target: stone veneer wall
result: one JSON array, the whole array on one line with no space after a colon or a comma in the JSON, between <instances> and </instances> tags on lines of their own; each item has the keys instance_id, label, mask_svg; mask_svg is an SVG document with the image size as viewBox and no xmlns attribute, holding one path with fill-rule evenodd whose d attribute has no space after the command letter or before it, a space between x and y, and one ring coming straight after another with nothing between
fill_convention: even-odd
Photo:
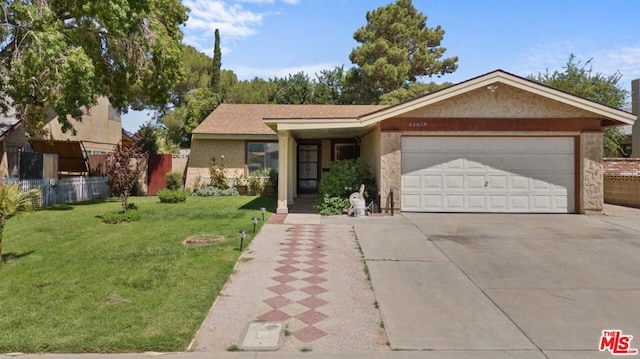
<instances>
[{"instance_id":1,"label":"stone veneer wall","mask_svg":"<svg viewBox=\"0 0 640 359\"><path fill-rule=\"evenodd\" d=\"M602 133L598 132L592 133L582 133L580 136L580 167L581 171L580 178L581 208L576 211L580 213L601 212L603 209L604 198L603 179L603 140Z\"/></svg>"},{"instance_id":2,"label":"stone veneer wall","mask_svg":"<svg viewBox=\"0 0 640 359\"><path fill-rule=\"evenodd\" d=\"M245 173L245 140L205 140L193 139L191 147L191 152L189 156L185 188L193 188L199 176L201 185L209 182L210 176L210 167L211 159L215 157L216 161L220 161L220 156L224 155L225 161L227 168L227 178L233 178Z\"/></svg>"},{"instance_id":3,"label":"stone veneer wall","mask_svg":"<svg viewBox=\"0 0 640 359\"><path fill-rule=\"evenodd\" d=\"M640 158L609 158L604 160L604 203L636 207L640 207Z\"/></svg>"},{"instance_id":4,"label":"stone veneer wall","mask_svg":"<svg viewBox=\"0 0 640 359\"><path fill-rule=\"evenodd\" d=\"M389 196L391 190L393 188L395 209L400 211L401 165L402 135L400 132L382 132L380 138L380 149L381 153L380 162L380 182L379 184L381 196L381 209L386 210L390 209L391 202Z\"/></svg>"}]
</instances>

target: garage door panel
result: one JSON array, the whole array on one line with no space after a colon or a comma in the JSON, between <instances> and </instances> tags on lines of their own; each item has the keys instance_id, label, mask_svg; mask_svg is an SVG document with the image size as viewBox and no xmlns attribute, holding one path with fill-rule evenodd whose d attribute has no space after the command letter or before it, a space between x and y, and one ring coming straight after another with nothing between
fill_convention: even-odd
<instances>
[{"instance_id":1,"label":"garage door panel","mask_svg":"<svg viewBox=\"0 0 640 359\"><path fill-rule=\"evenodd\" d=\"M487 178L487 190L497 190L504 191L508 190L508 181L509 175L488 175Z\"/></svg>"},{"instance_id":2,"label":"garage door panel","mask_svg":"<svg viewBox=\"0 0 640 359\"><path fill-rule=\"evenodd\" d=\"M508 196L506 195L489 195L488 198L489 198L488 203L488 209L491 211L507 211L509 207L508 206Z\"/></svg>"},{"instance_id":3,"label":"garage door panel","mask_svg":"<svg viewBox=\"0 0 640 359\"><path fill-rule=\"evenodd\" d=\"M462 158L458 158L451 160L446 163L445 164L443 169L446 171L457 171L461 172L465 170L465 163L466 161Z\"/></svg>"},{"instance_id":4,"label":"garage door panel","mask_svg":"<svg viewBox=\"0 0 640 359\"><path fill-rule=\"evenodd\" d=\"M525 192L529 191L530 186L529 185L529 178L517 175L514 175L509 177L510 181L510 190L515 191L525 191Z\"/></svg>"},{"instance_id":5,"label":"garage door panel","mask_svg":"<svg viewBox=\"0 0 640 359\"><path fill-rule=\"evenodd\" d=\"M476 189L477 190L484 190L486 181L485 179L485 175L469 175L465 178L467 179L467 184L466 188L472 190Z\"/></svg>"},{"instance_id":6,"label":"garage door panel","mask_svg":"<svg viewBox=\"0 0 640 359\"><path fill-rule=\"evenodd\" d=\"M528 211L529 207L530 207L529 202L529 195L511 195L509 199L510 207L513 211L520 212Z\"/></svg>"},{"instance_id":7,"label":"garage door panel","mask_svg":"<svg viewBox=\"0 0 640 359\"><path fill-rule=\"evenodd\" d=\"M401 186L404 194L405 190L408 194L411 191L422 191L421 182L422 175L416 175L412 174L410 175L406 175L402 176Z\"/></svg>"},{"instance_id":8,"label":"garage door panel","mask_svg":"<svg viewBox=\"0 0 640 359\"><path fill-rule=\"evenodd\" d=\"M443 180L441 175L423 175L422 178L422 188L425 189L434 189L438 190L442 189L442 186Z\"/></svg>"},{"instance_id":9,"label":"garage door panel","mask_svg":"<svg viewBox=\"0 0 640 359\"><path fill-rule=\"evenodd\" d=\"M447 190L460 190L464 188L464 176L462 175L449 175L445 177L445 185L443 189L446 191Z\"/></svg>"},{"instance_id":10,"label":"garage door panel","mask_svg":"<svg viewBox=\"0 0 640 359\"><path fill-rule=\"evenodd\" d=\"M536 210L546 210L552 208L551 203L552 205L552 199L550 195L533 195L532 198L532 208Z\"/></svg>"},{"instance_id":11,"label":"garage door panel","mask_svg":"<svg viewBox=\"0 0 640 359\"><path fill-rule=\"evenodd\" d=\"M543 138L527 137L499 138L446 138L412 137L403 139L402 168L402 210L413 211L486 212L572 212L574 202L574 141L572 137Z\"/></svg>"},{"instance_id":12,"label":"garage door panel","mask_svg":"<svg viewBox=\"0 0 640 359\"><path fill-rule=\"evenodd\" d=\"M567 210L568 209L567 200L568 202L568 197L566 196L562 196L556 195L555 197L554 195L555 206L556 207L554 208Z\"/></svg>"},{"instance_id":13,"label":"garage door panel","mask_svg":"<svg viewBox=\"0 0 640 359\"><path fill-rule=\"evenodd\" d=\"M403 210L404 210L413 211L411 210L417 211L422 209L421 200L422 195L419 193L404 193L403 191L402 198L402 202Z\"/></svg>"},{"instance_id":14,"label":"garage door panel","mask_svg":"<svg viewBox=\"0 0 640 359\"><path fill-rule=\"evenodd\" d=\"M443 196L441 195L423 195L423 204L422 208L435 210L436 211L440 211L443 207Z\"/></svg>"},{"instance_id":15,"label":"garage door panel","mask_svg":"<svg viewBox=\"0 0 640 359\"><path fill-rule=\"evenodd\" d=\"M486 207L486 195L482 194L476 195L471 194L466 197L467 202L466 207L472 210L481 211L483 211Z\"/></svg>"},{"instance_id":16,"label":"garage door panel","mask_svg":"<svg viewBox=\"0 0 640 359\"><path fill-rule=\"evenodd\" d=\"M449 211L457 211L465 209L464 204L465 204L464 195L460 194L445 194L444 198L444 202L445 208Z\"/></svg>"}]
</instances>

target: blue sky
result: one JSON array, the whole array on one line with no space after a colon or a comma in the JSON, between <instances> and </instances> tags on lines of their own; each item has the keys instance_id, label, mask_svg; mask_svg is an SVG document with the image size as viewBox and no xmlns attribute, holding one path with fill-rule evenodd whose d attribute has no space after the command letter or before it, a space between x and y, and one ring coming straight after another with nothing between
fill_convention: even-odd
<instances>
[{"instance_id":1,"label":"blue sky","mask_svg":"<svg viewBox=\"0 0 640 359\"><path fill-rule=\"evenodd\" d=\"M623 76L620 84L629 91L631 79L640 78L640 0L450 0L442 1L413 0L414 6L428 17L427 27L441 26L446 31L442 45L448 49L444 56L458 56L458 70L433 81L459 82L500 68L521 76L551 70L561 70L572 52L582 61L592 59L593 70L608 75L619 71ZM388 4L393 0L182 0L191 9L189 19L183 28L185 42L212 56L215 28L220 29L222 53L222 68L233 70L241 79L281 77L302 71L312 76L322 70L342 65L349 69L352 65L348 57L352 49L358 45L352 37L355 30L366 23L366 12ZM130 112L123 117L123 128L134 133L150 117L145 113Z\"/></svg>"}]
</instances>

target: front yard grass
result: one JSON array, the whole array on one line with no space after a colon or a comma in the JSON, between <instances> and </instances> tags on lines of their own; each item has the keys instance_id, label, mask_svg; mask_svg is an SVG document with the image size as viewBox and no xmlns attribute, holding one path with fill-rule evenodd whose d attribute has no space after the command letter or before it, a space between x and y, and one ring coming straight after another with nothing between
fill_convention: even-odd
<instances>
[{"instance_id":1,"label":"front yard grass","mask_svg":"<svg viewBox=\"0 0 640 359\"><path fill-rule=\"evenodd\" d=\"M112 200L91 204L62 205L9 219L5 231L4 263L0 269L0 353L15 352L116 352L181 351L185 350L232 271L240 253L238 231L245 228L248 232L245 248L253 237L251 217L261 217L260 206L273 211L275 201L267 197L191 197L183 204L160 204L157 197L132 198L141 213L141 221L112 225L103 224L98 216L120 210L120 202ZM201 234L222 235L225 241L205 246L185 245L181 242L188 237Z\"/></svg>"}]
</instances>

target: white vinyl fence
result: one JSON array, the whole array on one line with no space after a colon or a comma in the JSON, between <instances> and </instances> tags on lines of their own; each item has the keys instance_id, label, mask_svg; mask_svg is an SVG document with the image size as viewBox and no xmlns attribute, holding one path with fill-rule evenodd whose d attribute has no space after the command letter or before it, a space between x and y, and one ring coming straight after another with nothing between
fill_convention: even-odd
<instances>
[{"instance_id":1,"label":"white vinyl fence","mask_svg":"<svg viewBox=\"0 0 640 359\"><path fill-rule=\"evenodd\" d=\"M43 179L22 180L14 179L4 179L5 183L19 183L24 191L34 188L40 188L42 192L42 206L48 206L60 203L73 203L97 199L103 199L108 197L109 191L106 177L75 177L57 180Z\"/></svg>"}]
</instances>

